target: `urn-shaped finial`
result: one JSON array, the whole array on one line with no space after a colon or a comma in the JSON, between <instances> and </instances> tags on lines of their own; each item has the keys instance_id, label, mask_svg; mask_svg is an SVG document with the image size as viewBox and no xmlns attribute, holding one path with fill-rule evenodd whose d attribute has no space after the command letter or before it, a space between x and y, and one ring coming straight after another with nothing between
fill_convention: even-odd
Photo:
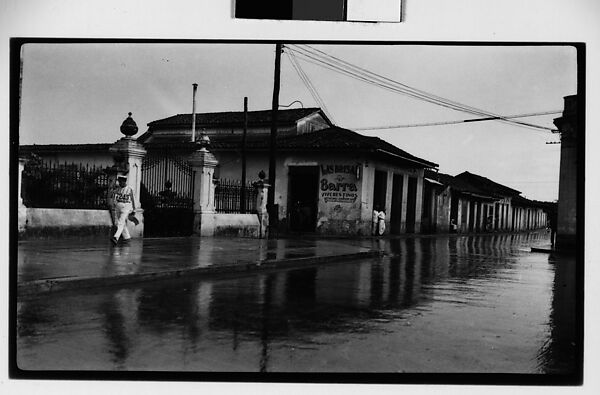
<instances>
[{"instance_id":1,"label":"urn-shaped finial","mask_svg":"<svg viewBox=\"0 0 600 395\"><path fill-rule=\"evenodd\" d=\"M123 122L120 128L121 133L126 136L129 137L135 135L138 131L138 127L136 123L132 118L132 113L130 112L127 114L129 115Z\"/></svg>"},{"instance_id":2,"label":"urn-shaped finial","mask_svg":"<svg viewBox=\"0 0 600 395\"><path fill-rule=\"evenodd\" d=\"M200 138L197 142L201 148L202 149L208 149L208 148L210 145L210 140L209 136L203 133Z\"/></svg>"}]
</instances>

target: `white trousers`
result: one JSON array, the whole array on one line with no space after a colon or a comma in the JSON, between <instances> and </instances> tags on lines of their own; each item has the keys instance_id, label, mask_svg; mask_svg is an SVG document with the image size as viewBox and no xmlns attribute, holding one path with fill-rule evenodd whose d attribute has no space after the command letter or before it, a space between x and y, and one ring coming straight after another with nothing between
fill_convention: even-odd
<instances>
[{"instance_id":1,"label":"white trousers","mask_svg":"<svg viewBox=\"0 0 600 395\"><path fill-rule=\"evenodd\" d=\"M124 240L129 240L131 237L129 232L126 226L126 222L131 210L125 209L122 210L116 209L113 212L113 217L114 223L117 228L113 238L119 239L122 234Z\"/></svg>"}]
</instances>

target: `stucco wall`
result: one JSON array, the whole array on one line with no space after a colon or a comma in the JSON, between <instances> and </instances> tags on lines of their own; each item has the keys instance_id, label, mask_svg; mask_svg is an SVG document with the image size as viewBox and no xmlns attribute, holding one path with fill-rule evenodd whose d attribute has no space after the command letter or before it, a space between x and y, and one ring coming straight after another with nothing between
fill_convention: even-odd
<instances>
[{"instance_id":1,"label":"stucco wall","mask_svg":"<svg viewBox=\"0 0 600 395\"><path fill-rule=\"evenodd\" d=\"M19 223L19 229L23 236L34 235L44 236L70 234L75 235L96 234L109 235L112 225L109 210L73 209L39 208L25 208L26 213L24 217L24 223ZM137 211L136 216L140 222L137 226L129 221L127 223L128 229L132 237L141 237L143 234L143 213Z\"/></svg>"},{"instance_id":2,"label":"stucco wall","mask_svg":"<svg viewBox=\"0 0 600 395\"><path fill-rule=\"evenodd\" d=\"M256 214L226 214L218 213L214 215L214 235L217 236L253 237L257 238L261 236L261 232L259 219Z\"/></svg>"},{"instance_id":3,"label":"stucco wall","mask_svg":"<svg viewBox=\"0 0 600 395\"><path fill-rule=\"evenodd\" d=\"M403 213L402 219L406 218L406 191L409 177L415 177L417 181L415 228L419 233L421 216L423 170L391 165L390 163L369 159L363 156L341 153L317 153L303 152L280 155L276 163L275 203L279 205L280 224L285 227L289 218L288 203L289 181L289 167L294 166L315 166L319 168L319 180L317 226L317 232L324 234L344 234L367 235L371 233L371 219L373 207L373 194L375 170L386 171L388 178L386 216L386 234L390 231L390 211L397 208L391 207L391 197L393 174L398 174L404 177L404 187L402 207ZM237 153L215 151L214 155L220 161L216 174L220 178L241 180L241 155ZM268 156L263 152L248 152L247 157L247 181L254 181L258 179L258 174L262 169L268 177ZM323 191L322 186L328 185ZM333 172L327 171L332 168Z\"/></svg>"}]
</instances>

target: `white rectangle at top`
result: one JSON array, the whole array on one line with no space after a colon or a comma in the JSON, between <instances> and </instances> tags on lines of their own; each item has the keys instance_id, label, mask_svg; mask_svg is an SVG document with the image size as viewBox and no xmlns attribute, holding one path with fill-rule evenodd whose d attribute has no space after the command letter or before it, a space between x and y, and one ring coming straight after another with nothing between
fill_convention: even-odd
<instances>
[{"instance_id":1,"label":"white rectangle at top","mask_svg":"<svg viewBox=\"0 0 600 395\"><path fill-rule=\"evenodd\" d=\"M401 22L401 6L402 0L347 0L347 21L392 22Z\"/></svg>"}]
</instances>

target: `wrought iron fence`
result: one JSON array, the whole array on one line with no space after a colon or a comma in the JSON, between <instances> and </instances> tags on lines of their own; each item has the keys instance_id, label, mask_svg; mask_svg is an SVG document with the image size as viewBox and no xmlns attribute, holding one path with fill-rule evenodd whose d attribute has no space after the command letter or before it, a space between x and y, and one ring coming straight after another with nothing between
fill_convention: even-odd
<instances>
[{"instance_id":1,"label":"wrought iron fence","mask_svg":"<svg viewBox=\"0 0 600 395\"><path fill-rule=\"evenodd\" d=\"M219 179L215 188L215 210L220 213L242 213L240 202L241 202L241 192L242 188L241 181L237 180ZM250 182L245 187L245 213L256 213L256 209L257 189Z\"/></svg>"},{"instance_id":2,"label":"wrought iron fence","mask_svg":"<svg viewBox=\"0 0 600 395\"><path fill-rule=\"evenodd\" d=\"M25 165L22 177L22 196L24 205L28 207L43 208L95 209L106 209L106 197L109 184L107 168L72 163L70 164L46 163L40 160L32 159Z\"/></svg>"}]
</instances>

